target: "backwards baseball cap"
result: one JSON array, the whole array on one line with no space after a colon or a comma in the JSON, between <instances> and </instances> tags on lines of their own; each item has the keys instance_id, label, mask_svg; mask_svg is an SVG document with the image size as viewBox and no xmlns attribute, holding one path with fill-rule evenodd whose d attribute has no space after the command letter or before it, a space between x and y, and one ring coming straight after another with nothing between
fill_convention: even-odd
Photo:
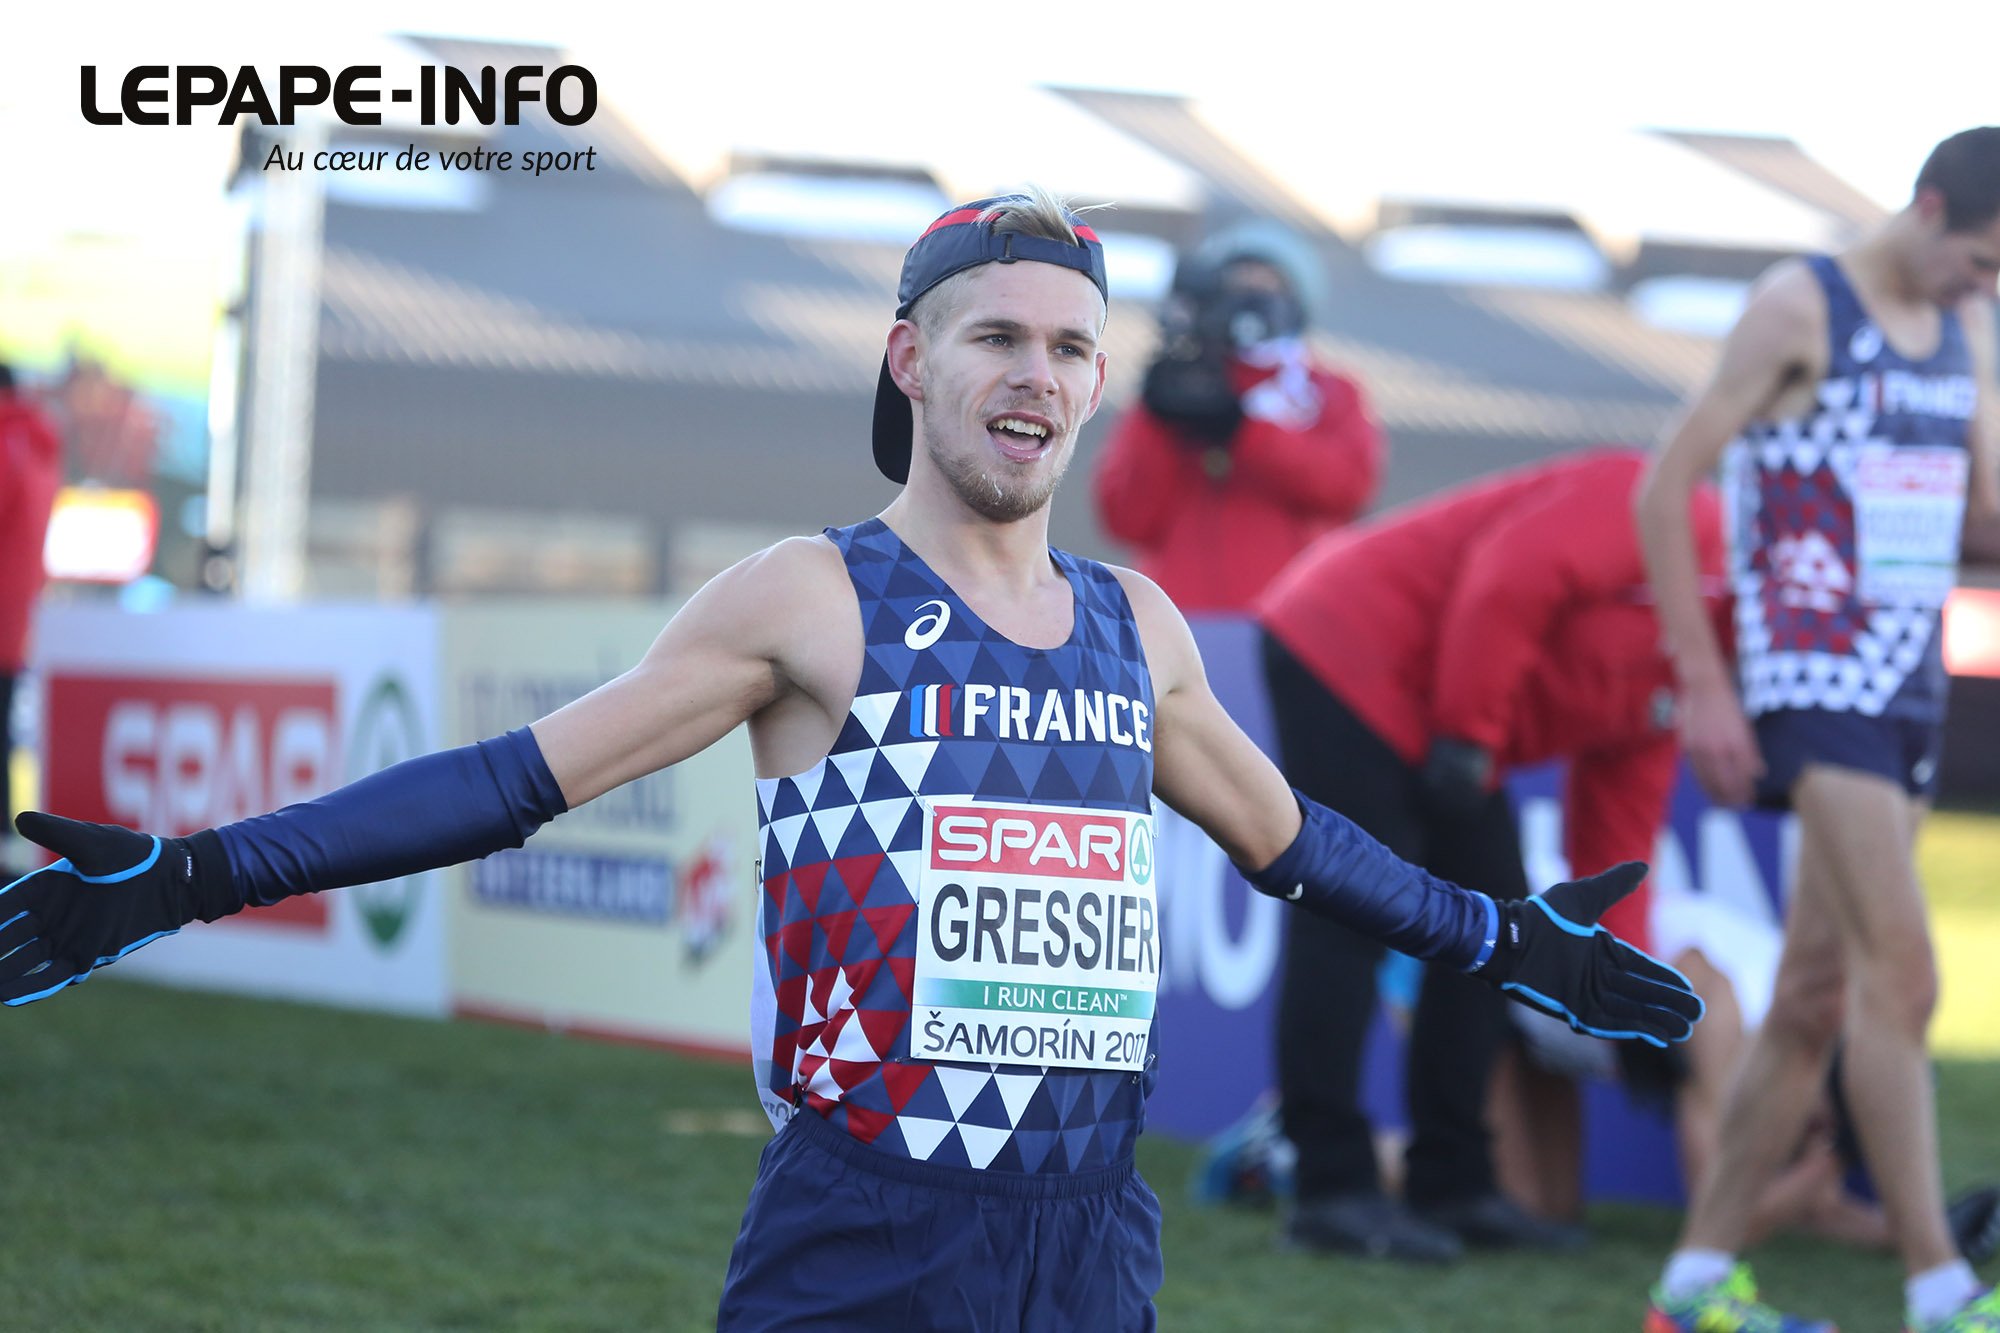
<instances>
[{"instance_id":1,"label":"backwards baseball cap","mask_svg":"<svg viewBox=\"0 0 2000 1333\"><path fill-rule=\"evenodd\" d=\"M1059 265L1085 274L1109 301L1102 244L1095 232L1066 208L1062 213L1078 237L1073 243L1012 231L995 233L992 217L981 220L989 208L1032 208L1033 200L1022 194L978 200L954 207L931 224L906 253L900 276L896 319L907 318L918 300L935 286L962 271L991 262L1010 263L1024 260ZM907 482L913 441L913 420L910 400L893 381L885 354L878 380L873 419L873 455L879 470L893 482Z\"/></svg>"}]
</instances>

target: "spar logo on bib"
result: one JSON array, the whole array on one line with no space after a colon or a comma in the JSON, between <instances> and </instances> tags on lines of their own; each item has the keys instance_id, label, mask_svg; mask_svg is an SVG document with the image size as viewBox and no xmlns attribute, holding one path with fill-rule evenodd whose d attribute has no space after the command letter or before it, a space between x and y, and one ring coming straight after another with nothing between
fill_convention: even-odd
<instances>
[{"instance_id":1,"label":"spar logo on bib","mask_svg":"<svg viewBox=\"0 0 2000 1333\"><path fill-rule=\"evenodd\" d=\"M1128 859L1127 815L1115 812L1066 812L1050 809L985 805L935 806L933 866L948 870L977 868L1005 874L1055 874L1087 879L1123 879Z\"/></svg>"},{"instance_id":2,"label":"spar logo on bib","mask_svg":"<svg viewBox=\"0 0 2000 1333\"><path fill-rule=\"evenodd\" d=\"M1160 961L1159 919L1154 888L1155 849L1151 815L1143 812L1003 804L966 799L927 802L926 847L919 880L919 938L912 998L917 1018L910 1053L920 1059L1130 1070L1142 1067L1147 1056Z\"/></svg>"}]
</instances>

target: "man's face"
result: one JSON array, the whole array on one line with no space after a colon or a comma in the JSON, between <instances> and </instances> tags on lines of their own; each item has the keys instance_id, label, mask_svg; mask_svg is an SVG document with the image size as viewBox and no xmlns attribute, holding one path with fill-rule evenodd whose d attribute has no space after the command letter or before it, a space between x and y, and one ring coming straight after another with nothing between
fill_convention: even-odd
<instances>
[{"instance_id":1,"label":"man's face","mask_svg":"<svg viewBox=\"0 0 2000 1333\"><path fill-rule=\"evenodd\" d=\"M1953 232L1944 229L1942 199L1927 191L1931 199L1919 198L1919 215L1927 226L1917 256L1918 279L1924 294L1941 306L1954 306L1975 293L1993 296L2000 276L2000 214L1979 227Z\"/></svg>"},{"instance_id":2,"label":"man's face","mask_svg":"<svg viewBox=\"0 0 2000 1333\"><path fill-rule=\"evenodd\" d=\"M1077 433L1098 407L1104 383L1105 356L1099 346L1105 304L1093 283L1081 273L1044 262L986 263L930 294L949 303L929 336L918 332L902 363L916 376L921 395L919 431L924 452L967 506L991 520L1011 523L1043 509L1074 455ZM892 334L891 363L898 366L897 339L908 335Z\"/></svg>"}]
</instances>

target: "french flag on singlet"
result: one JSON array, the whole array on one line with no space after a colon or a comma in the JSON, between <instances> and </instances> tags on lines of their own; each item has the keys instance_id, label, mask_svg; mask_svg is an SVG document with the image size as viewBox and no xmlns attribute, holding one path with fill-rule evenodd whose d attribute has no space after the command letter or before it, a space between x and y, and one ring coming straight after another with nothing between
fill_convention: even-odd
<instances>
[{"instance_id":1,"label":"french flag on singlet","mask_svg":"<svg viewBox=\"0 0 2000 1333\"><path fill-rule=\"evenodd\" d=\"M955 734L952 725L954 695L963 691L961 687L950 682L916 687L909 691L910 709L910 735L926 737L949 737Z\"/></svg>"},{"instance_id":2,"label":"french flag on singlet","mask_svg":"<svg viewBox=\"0 0 2000 1333\"><path fill-rule=\"evenodd\" d=\"M1943 716L1946 680L1941 651L1941 607L1955 580L1969 468L1968 431L1978 396L1964 331L1953 311L1942 312L1937 347L1919 360L1906 357L1886 340L1834 259L1818 255L1809 261L1827 303L1828 361L1811 409L1796 418L1751 423L1725 453L1723 473L1731 522L1732 572L1737 598L1737 647L1745 707L1752 716L1779 709L1813 708L1934 721Z\"/></svg>"},{"instance_id":3,"label":"french flag on singlet","mask_svg":"<svg viewBox=\"0 0 2000 1333\"><path fill-rule=\"evenodd\" d=\"M1149 895L1153 699L1136 623L1121 586L1104 566L1051 550L1074 595L1074 630L1060 648L1027 649L989 628L880 519L826 532L843 553L859 605L866 647L862 676L840 734L826 759L800 775L759 781L761 950L755 971L753 1046L760 1096L776 1124L804 1108L885 1152L936 1163L1025 1172L1078 1172L1125 1159L1137 1138L1157 1071L1149 978L1157 973L1156 920ZM1022 1006L1017 1026L947 1023L947 1000L912 1009L925 966L948 973L930 979L934 994ZM974 860L984 873L948 886L940 913L962 912L923 935L918 888L932 857ZM970 971L981 947L1049 985L995 986ZM1004 885L1035 914L997 925ZM969 1058L913 1058L915 1046Z\"/></svg>"}]
</instances>

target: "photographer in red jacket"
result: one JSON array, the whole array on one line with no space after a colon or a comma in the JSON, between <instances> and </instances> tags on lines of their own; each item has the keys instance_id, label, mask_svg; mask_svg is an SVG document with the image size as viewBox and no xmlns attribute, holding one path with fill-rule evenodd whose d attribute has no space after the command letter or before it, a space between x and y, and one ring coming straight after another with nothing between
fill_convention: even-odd
<instances>
[{"instance_id":1,"label":"photographer in red jacket","mask_svg":"<svg viewBox=\"0 0 2000 1333\"><path fill-rule=\"evenodd\" d=\"M1647 458L1640 450L1594 450L1482 480L1321 539L1280 576L1260 601L1267 679L1285 774L1293 783L1432 873L1528 893L1515 818L1500 780L1510 767L1568 759L1564 825L1567 856L1576 874L1651 855L1678 771L1672 680L1638 545L1631 498ZM1360 1094L1365 1041L1376 1007L1380 946L1319 919L1291 922L1276 1024L1282 1127L1298 1151L1290 1238L1304 1247L1441 1263L1471 1245L1561 1248L1581 1242L1581 1232L1531 1216L1498 1191L1485 1116L1489 1079L1508 1029L1506 1014L1471 977L1427 968L1408 1035L1407 1092L1412 1132L1401 1202L1385 1195ZM1693 502L1701 559L1719 594L1723 549L1718 501L1705 489ZM1605 925L1626 938L1645 939L1645 889L1607 913Z\"/></svg>"},{"instance_id":2,"label":"photographer in red jacket","mask_svg":"<svg viewBox=\"0 0 2000 1333\"><path fill-rule=\"evenodd\" d=\"M9 773L12 739L10 720L15 683L26 664L30 622L45 580L43 547L53 505L62 477L60 438L52 422L33 401L17 391L11 367L0 362L0 873L8 870L12 811Z\"/></svg>"},{"instance_id":3,"label":"photographer in red jacket","mask_svg":"<svg viewBox=\"0 0 2000 1333\"><path fill-rule=\"evenodd\" d=\"M1100 521L1111 535L1135 549L1137 566L1189 612L1245 611L1274 575L1314 538L1361 513L1374 495L1382 465L1382 437L1355 382L1314 363L1304 338L1320 283L1317 260L1303 240L1275 224L1258 221L1235 226L1212 237L1181 263L1162 320L1160 348L1145 377L1141 397L1119 417L1098 464L1094 489Z\"/></svg>"}]
</instances>

